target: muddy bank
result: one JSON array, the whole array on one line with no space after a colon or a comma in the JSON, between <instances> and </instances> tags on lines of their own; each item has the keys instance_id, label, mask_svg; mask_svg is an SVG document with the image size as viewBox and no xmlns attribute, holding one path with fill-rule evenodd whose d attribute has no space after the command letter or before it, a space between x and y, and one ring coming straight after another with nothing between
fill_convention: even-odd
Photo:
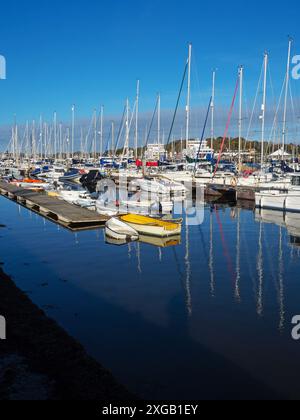
<instances>
[{"instance_id":1,"label":"muddy bank","mask_svg":"<svg viewBox=\"0 0 300 420\"><path fill-rule=\"evenodd\" d=\"M83 347L71 337L42 311L35 305L29 299L0 268L0 315L5 316L7 323L7 341L0 340L0 399L23 399L58 400L62 399L73 400L103 400L107 401L118 400L130 400L135 399L126 389L117 383L110 372L106 370L93 359L87 355Z\"/></svg>"}]
</instances>

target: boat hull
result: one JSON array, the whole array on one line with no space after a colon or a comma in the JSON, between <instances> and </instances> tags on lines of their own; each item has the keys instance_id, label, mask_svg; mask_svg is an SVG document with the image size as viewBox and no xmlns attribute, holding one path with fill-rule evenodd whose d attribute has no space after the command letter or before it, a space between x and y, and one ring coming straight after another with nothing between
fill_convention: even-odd
<instances>
[{"instance_id":1,"label":"boat hull","mask_svg":"<svg viewBox=\"0 0 300 420\"><path fill-rule=\"evenodd\" d=\"M129 214L120 218L122 221L130 226L137 232L141 235L148 236L152 236L156 237L165 238L180 235L181 233L181 223L170 221L166 221L159 219L157 219Z\"/></svg>"},{"instance_id":2,"label":"boat hull","mask_svg":"<svg viewBox=\"0 0 300 420\"><path fill-rule=\"evenodd\" d=\"M255 197L256 203L257 208L278 210L283 211L296 212L300 212L300 193L289 193L271 192L269 193L257 193Z\"/></svg>"},{"instance_id":3,"label":"boat hull","mask_svg":"<svg viewBox=\"0 0 300 420\"><path fill-rule=\"evenodd\" d=\"M130 241L138 240L139 236L136 230L135 230L127 224L116 218L111 218L106 224L106 236L107 236L116 240L125 241L123 240Z\"/></svg>"}]
</instances>

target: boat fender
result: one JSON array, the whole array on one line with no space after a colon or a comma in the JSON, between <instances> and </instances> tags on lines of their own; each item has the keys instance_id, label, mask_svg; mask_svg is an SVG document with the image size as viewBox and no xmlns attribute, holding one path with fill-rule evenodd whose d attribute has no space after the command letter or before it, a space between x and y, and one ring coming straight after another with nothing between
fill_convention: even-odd
<instances>
[{"instance_id":1,"label":"boat fender","mask_svg":"<svg viewBox=\"0 0 300 420\"><path fill-rule=\"evenodd\" d=\"M236 187L237 185L237 181L236 177L233 177L231 180L231 185L232 187Z\"/></svg>"}]
</instances>

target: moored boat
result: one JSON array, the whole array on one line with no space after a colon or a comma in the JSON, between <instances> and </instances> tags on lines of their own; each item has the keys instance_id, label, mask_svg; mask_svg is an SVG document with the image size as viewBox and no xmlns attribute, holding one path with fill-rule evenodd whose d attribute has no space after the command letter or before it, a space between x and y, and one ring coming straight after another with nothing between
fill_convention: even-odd
<instances>
[{"instance_id":1,"label":"moored boat","mask_svg":"<svg viewBox=\"0 0 300 420\"><path fill-rule=\"evenodd\" d=\"M139 215L129 214L120 217L120 220L126 223L134 229L141 235L147 235L161 237L168 237L182 234L181 233L182 224L179 220L173 221L170 220L166 221L161 219L157 219Z\"/></svg>"},{"instance_id":2,"label":"moored boat","mask_svg":"<svg viewBox=\"0 0 300 420\"><path fill-rule=\"evenodd\" d=\"M133 241L138 240L139 236L138 232L128 224L123 222L123 221L118 218L117 218L112 217L106 224L106 236L107 236L116 240L125 241L123 240L129 241Z\"/></svg>"},{"instance_id":3,"label":"moored boat","mask_svg":"<svg viewBox=\"0 0 300 420\"><path fill-rule=\"evenodd\" d=\"M286 192L276 191L268 191L257 193L255 194L256 206L258 208L267 209L271 209L283 211L296 212L300 212L300 191L291 191Z\"/></svg>"}]
</instances>

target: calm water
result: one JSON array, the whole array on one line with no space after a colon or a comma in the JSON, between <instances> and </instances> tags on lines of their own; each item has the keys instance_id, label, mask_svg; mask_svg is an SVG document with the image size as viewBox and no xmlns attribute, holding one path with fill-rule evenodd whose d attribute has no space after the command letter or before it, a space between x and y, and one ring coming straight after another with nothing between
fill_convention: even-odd
<instances>
[{"instance_id":1,"label":"calm water","mask_svg":"<svg viewBox=\"0 0 300 420\"><path fill-rule=\"evenodd\" d=\"M200 226L192 226L182 234L181 244L161 249L149 244L137 243L120 247L106 244L103 229L74 234L57 226L3 198L0 198L0 223L7 226L0 229L0 261L4 262L4 269L30 297L73 336L80 341L91 355L113 372L117 379L139 395L147 398L170 399L285 397L300 397L300 361L299 357L300 343L291 339L291 318L300 312L300 287L299 280L300 254L296 244L297 226L300 234L300 221L291 220L288 232L282 214L268 212L260 215L248 210L218 206L206 206L204 223Z\"/></svg>"}]
</instances>

